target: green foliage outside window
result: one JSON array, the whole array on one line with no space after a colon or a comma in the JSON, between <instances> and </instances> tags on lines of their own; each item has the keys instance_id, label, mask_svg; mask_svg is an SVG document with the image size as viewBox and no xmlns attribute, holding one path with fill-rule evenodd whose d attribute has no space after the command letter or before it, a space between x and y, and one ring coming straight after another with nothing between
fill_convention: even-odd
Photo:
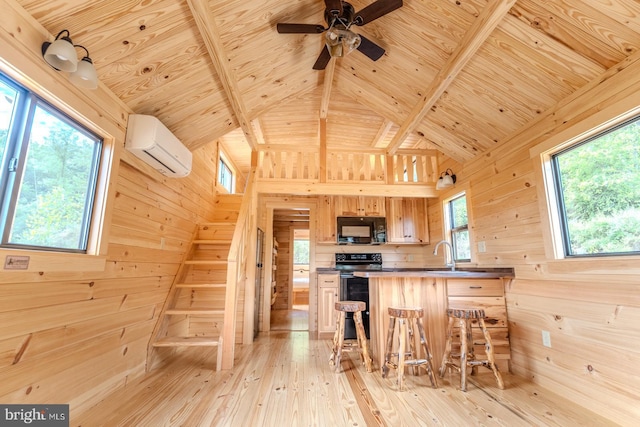
<instances>
[{"instance_id":1,"label":"green foliage outside window","mask_svg":"<svg viewBox=\"0 0 640 427\"><path fill-rule=\"evenodd\" d=\"M309 264L309 240L294 240L293 262L294 264L303 265Z\"/></svg>"},{"instance_id":2,"label":"green foliage outside window","mask_svg":"<svg viewBox=\"0 0 640 427\"><path fill-rule=\"evenodd\" d=\"M553 165L556 176L565 241L565 251L567 256L576 255L616 254L640 252L640 120L636 120L553 156Z\"/></svg>"}]
</instances>

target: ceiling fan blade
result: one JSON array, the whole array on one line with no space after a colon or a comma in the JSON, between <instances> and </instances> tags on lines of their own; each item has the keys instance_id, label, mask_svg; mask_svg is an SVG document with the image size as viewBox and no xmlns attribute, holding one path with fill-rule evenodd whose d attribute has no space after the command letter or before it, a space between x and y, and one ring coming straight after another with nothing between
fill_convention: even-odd
<instances>
[{"instance_id":1,"label":"ceiling fan blade","mask_svg":"<svg viewBox=\"0 0 640 427\"><path fill-rule=\"evenodd\" d=\"M305 33L303 34L321 33L326 30L322 25L306 24L284 23L277 23L277 32L282 34L291 33Z\"/></svg>"},{"instance_id":2,"label":"ceiling fan blade","mask_svg":"<svg viewBox=\"0 0 640 427\"><path fill-rule=\"evenodd\" d=\"M323 49L317 59L313 67L314 70L324 70L328 64L331 58L330 52L329 51L326 45L324 45Z\"/></svg>"},{"instance_id":3,"label":"ceiling fan blade","mask_svg":"<svg viewBox=\"0 0 640 427\"><path fill-rule=\"evenodd\" d=\"M371 60L376 61L381 57L382 57L385 52L383 48L361 35L360 34L361 42L359 46L358 46L357 50L361 52L371 59Z\"/></svg>"},{"instance_id":4,"label":"ceiling fan blade","mask_svg":"<svg viewBox=\"0 0 640 427\"><path fill-rule=\"evenodd\" d=\"M403 6L403 0L378 0L367 6L355 14L355 17L353 23L359 26L364 25L374 20Z\"/></svg>"},{"instance_id":5,"label":"ceiling fan blade","mask_svg":"<svg viewBox=\"0 0 640 427\"><path fill-rule=\"evenodd\" d=\"M333 16L338 16L342 15L343 9L341 0L325 0L326 10L326 12Z\"/></svg>"}]
</instances>

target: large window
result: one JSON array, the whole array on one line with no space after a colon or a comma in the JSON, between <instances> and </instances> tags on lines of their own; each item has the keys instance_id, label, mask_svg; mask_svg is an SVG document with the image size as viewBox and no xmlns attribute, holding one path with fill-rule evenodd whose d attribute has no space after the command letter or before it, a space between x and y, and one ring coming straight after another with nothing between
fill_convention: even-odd
<instances>
[{"instance_id":1,"label":"large window","mask_svg":"<svg viewBox=\"0 0 640 427\"><path fill-rule=\"evenodd\" d=\"M470 261L471 257L468 219L466 194L462 193L445 202L445 228L453 248L454 260L458 262L463 261Z\"/></svg>"},{"instance_id":2,"label":"large window","mask_svg":"<svg viewBox=\"0 0 640 427\"><path fill-rule=\"evenodd\" d=\"M623 254L640 254L640 118L636 118L557 153L551 156L551 167L554 181L560 229L563 237L564 255L568 257Z\"/></svg>"},{"instance_id":3,"label":"large window","mask_svg":"<svg viewBox=\"0 0 640 427\"><path fill-rule=\"evenodd\" d=\"M234 193L234 177L232 169L228 165L220 155L219 165L218 182L230 193Z\"/></svg>"},{"instance_id":4,"label":"large window","mask_svg":"<svg viewBox=\"0 0 640 427\"><path fill-rule=\"evenodd\" d=\"M101 139L58 111L31 92L17 84L4 75L0 74L0 227L2 233L0 246L27 249L41 249L74 252L86 252L88 243L90 221L93 207L102 143Z\"/></svg>"}]
</instances>

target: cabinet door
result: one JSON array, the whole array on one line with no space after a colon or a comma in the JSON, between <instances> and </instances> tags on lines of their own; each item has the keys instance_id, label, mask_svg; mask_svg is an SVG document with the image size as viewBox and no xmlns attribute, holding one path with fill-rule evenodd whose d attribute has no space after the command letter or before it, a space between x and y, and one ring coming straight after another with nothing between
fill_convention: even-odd
<instances>
[{"instance_id":1,"label":"cabinet door","mask_svg":"<svg viewBox=\"0 0 640 427\"><path fill-rule=\"evenodd\" d=\"M338 301L339 283L340 279L338 274L318 274L318 333L331 333L335 332L336 324L335 302Z\"/></svg>"},{"instance_id":2,"label":"cabinet door","mask_svg":"<svg viewBox=\"0 0 640 427\"><path fill-rule=\"evenodd\" d=\"M336 212L337 216L363 216L363 212L360 207L359 196L337 196L334 198L336 206Z\"/></svg>"},{"instance_id":3,"label":"cabinet door","mask_svg":"<svg viewBox=\"0 0 640 427\"><path fill-rule=\"evenodd\" d=\"M425 198L399 198L394 197L388 198L387 217L387 240L391 243L429 243L428 233L427 202Z\"/></svg>"},{"instance_id":4,"label":"cabinet door","mask_svg":"<svg viewBox=\"0 0 640 427\"><path fill-rule=\"evenodd\" d=\"M332 196L320 196L318 204L319 208L317 217L316 238L318 243L331 243L335 244L337 242L336 229L336 216L335 204Z\"/></svg>"},{"instance_id":5,"label":"cabinet door","mask_svg":"<svg viewBox=\"0 0 640 427\"><path fill-rule=\"evenodd\" d=\"M335 332L336 326L336 318L335 303L338 299L338 287L321 287L319 292L318 313L318 333L331 333Z\"/></svg>"},{"instance_id":6,"label":"cabinet door","mask_svg":"<svg viewBox=\"0 0 640 427\"><path fill-rule=\"evenodd\" d=\"M379 197L363 196L358 199L360 203L359 207L361 214L359 215L368 216L374 216L381 217L385 216L385 197Z\"/></svg>"}]
</instances>

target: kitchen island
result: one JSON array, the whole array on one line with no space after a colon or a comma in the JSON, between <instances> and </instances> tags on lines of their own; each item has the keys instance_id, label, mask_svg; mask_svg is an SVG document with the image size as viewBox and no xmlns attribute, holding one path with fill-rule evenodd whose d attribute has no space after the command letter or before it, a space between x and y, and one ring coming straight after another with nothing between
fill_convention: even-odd
<instances>
[{"instance_id":1,"label":"kitchen island","mask_svg":"<svg viewBox=\"0 0 640 427\"><path fill-rule=\"evenodd\" d=\"M386 337L389 322L388 307L422 307L425 313L423 320L425 331L432 356L432 363L435 370L439 368L444 350L448 319L445 311L450 307L463 308L473 307L485 309L487 322L492 338L497 365L501 371L508 371L510 355L504 288L505 284L515 276L512 268L460 268L454 271L442 268L409 268L385 269L378 271L354 272L355 276L369 278L370 326L370 345L375 367L379 368L384 360ZM474 331L474 342L481 343L474 348L478 354L484 353L480 331Z\"/></svg>"}]
</instances>

